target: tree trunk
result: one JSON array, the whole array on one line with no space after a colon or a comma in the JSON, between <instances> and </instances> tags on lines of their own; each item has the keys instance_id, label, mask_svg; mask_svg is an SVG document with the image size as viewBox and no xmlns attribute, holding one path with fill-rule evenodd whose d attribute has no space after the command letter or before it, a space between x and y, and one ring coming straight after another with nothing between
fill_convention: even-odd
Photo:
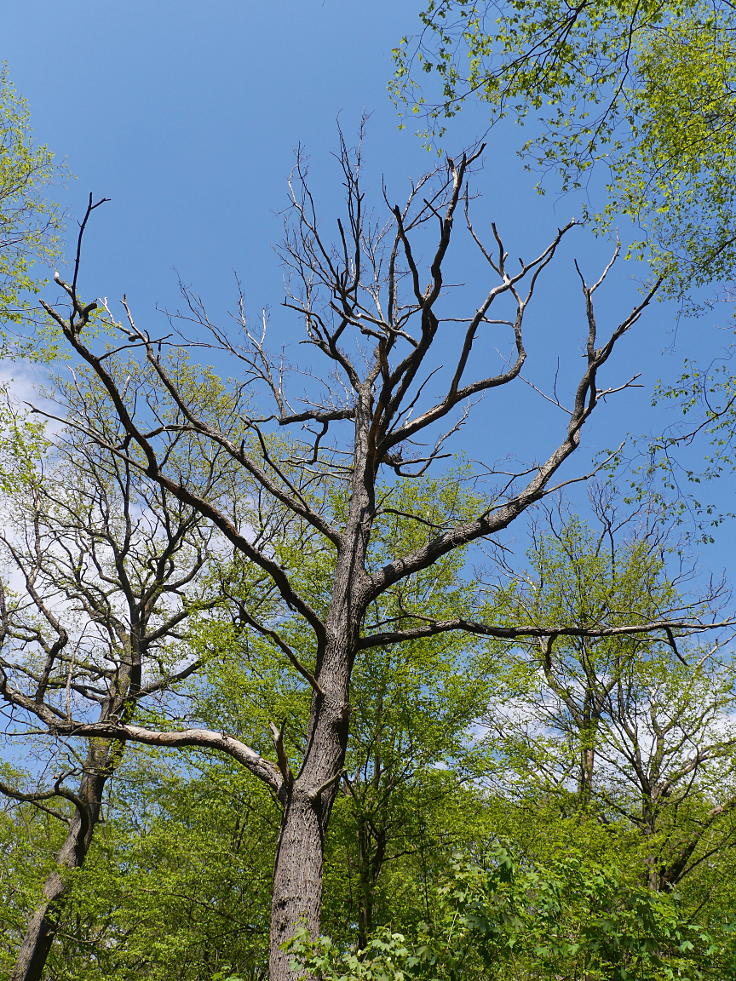
<instances>
[{"instance_id":1,"label":"tree trunk","mask_svg":"<svg viewBox=\"0 0 736 981\"><path fill-rule=\"evenodd\" d=\"M362 951L367 945L369 936L372 928L373 886L371 874L370 849L370 834L365 818L361 815L358 819L359 878L358 942L358 946Z\"/></svg>"},{"instance_id":2,"label":"tree trunk","mask_svg":"<svg viewBox=\"0 0 736 981\"><path fill-rule=\"evenodd\" d=\"M584 745L581 752L581 774L579 786L579 797L581 805L584 809L591 806L593 794L593 786L595 766L595 751L593 747Z\"/></svg>"},{"instance_id":3,"label":"tree trunk","mask_svg":"<svg viewBox=\"0 0 736 981\"><path fill-rule=\"evenodd\" d=\"M282 949L283 944L292 937L296 929L304 926L313 937L319 934L321 900L322 896L323 834L319 804L315 805L303 791L295 787L285 808L275 863L270 936L270 981L290 981L297 976L289 967L293 956Z\"/></svg>"},{"instance_id":4,"label":"tree trunk","mask_svg":"<svg viewBox=\"0 0 736 981\"><path fill-rule=\"evenodd\" d=\"M95 827L99 820L101 796L110 770L100 766L101 761L98 754L91 750L88 762L94 757L94 766L97 771L85 775L80 783L77 795L83 808L78 808L71 821L67 835L57 855L56 861L57 867L47 878L43 888L43 897L29 921L11 976L10 981L41 981L69 888L65 872L80 868L84 863L92 841ZM107 745L103 754L106 764L111 752L111 747Z\"/></svg>"},{"instance_id":5,"label":"tree trunk","mask_svg":"<svg viewBox=\"0 0 736 981\"><path fill-rule=\"evenodd\" d=\"M369 580L365 572L365 559L375 507L372 464L367 464L371 412L365 408L373 399L368 385L356 411L355 455L351 506L336 563L322 649L317 654L315 676L319 690L313 693L307 747L300 772L295 779L285 773L284 808L274 873L270 937L269 981L296 981L300 973L290 969L291 957L282 947L301 926L314 937L319 936L325 834L343 770L348 740L350 706L349 701L350 681L362 620L366 609Z\"/></svg>"},{"instance_id":6,"label":"tree trunk","mask_svg":"<svg viewBox=\"0 0 736 981\"><path fill-rule=\"evenodd\" d=\"M644 798L642 805L642 820L644 837L655 840L655 846L652 853L645 858L646 869L645 876L645 884L654 892L662 891L663 883L661 875L661 858L657 855L656 842L656 837L658 829L658 803L655 795L649 791Z\"/></svg>"},{"instance_id":7,"label":"tree trunk","mask_svg":"<svg viewBox=\"0 0 736 981\"><path fill-rule=\"evenodd\" d=\"M274 870L270 940L270 981L292 981L299 975L290 969L291 956L281 948L301 926L315 936L319 934L325 832L342 771L347 743L349 706L348 699L351 643L335 644L326 654L318 679L324 694L314 696L309 737L309 747L301 771L296 779L287 781L283 814Z\"/></svg>"},{"instance_id":8,"label":"tree trunk","mask_svg":"<svg viewBox=\"0 0 736 981\"><path fill-rule=\"evenodd\" d=\"M578 791L580 807L585 810L590 807L593 801L593 794L596 764L596 749L600 716L595 708L586 705L584 709L584 717L580 732L580 773Z\"/></svg>"}]
</instances>

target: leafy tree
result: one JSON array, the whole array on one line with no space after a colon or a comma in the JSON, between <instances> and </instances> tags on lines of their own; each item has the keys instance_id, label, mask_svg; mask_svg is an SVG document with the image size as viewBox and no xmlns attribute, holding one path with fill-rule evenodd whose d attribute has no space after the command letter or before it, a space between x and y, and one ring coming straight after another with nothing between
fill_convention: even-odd
<instances>
[{"instance_id":1,"label":"leafy tree","mask_svg":"<svg viewBox=\"0 0 736 981\"><path fill-rule=\"evenodd\" d=\"M482 756L469 733L488 701L488 682L473 666L478 658L478 644L453 634L418 639L396 648L370 650L356 665L351 682L352 724L331 830L327 839L325 920L334 936L352 933L347 924L356 924L358 945L366 942L375 922L392 918L403 901L414 902L420 881L437 863L437 852L447 856L452 847L470 836L478 796L463 789L463 783L483 770ZM248 627L246 603L253 603L253 584L244 569L244 578L236 590L237 575L227 570L221 584L228 601L220 610L217 635L209 619L203 635L192 640L209 662L197 695L197 714L211 727L235 730L261 751L268 751L269 728L292 768L296 767L308 736L309 701L295 684L278 644ZM390 496L392 510L376 530L372 559L379 565L399 542L408 551L418 531L403 515L420 513L427 520L470 513L478 502L462 489L462 473L438 480L424 478L406 479L383 491ZM442 620L469 610L474 604L475 584L464 574L462 554L457 552L375 604L370 613L375 625L400 624L411 610ZM308 553L301 551L292 577L316 605L325 601L330 585L331 555L312 544ZM295 651L310 643L299 620L290 627L282 619L279 630ZM271 545L281 562L293 561L295 544L290 536Z\"/></svg>"},{"instance_id":2,"label":"leafy tree","mask_svg":"<svg viewBox=\"0 0 736 981\"><path fill-rule=\"evenodd\" d=\"M301 979L317 975L327 981L461 981L512 978L528 981L542 981L551 977L606 979L613 981L653 981L660 978L686 977L695 981L722 976L708 971L718 952L719 968L732 965L733 952L727 941L718 947L709 932L687 921L673 897L655 893L613 868L602 865L574 848L565 857L544 865L530 863L500 844L489 848L484 864L458 856L445 883L434 893L432 919L410 934L386 930L377 934L362 953L349 952L324 937L315 942L304 932L291 941L291 950L297 964L302 966Z\"/></svg>"},{"instance_id":3,"label":"leafy tree","mask_svg":"<svg viewBox=\"0 0 736 981\"><path fill-rule=\"evenodd\" d=\"M36 146L32 139L27 106L11 85L6 67L0 66L0 324L5 345L9 342L12 351L14 341L21 337L20 326L32 316L31 301L37 293L40 283L34 269L34 262L49 263L57 252L55 238L59 223L58 213L42 194L57 174L52 155L45 146ZM23 344L20 351L27 356L40 353L37 344Z\"/></svg>"},{"instance_id":4,"label":"leafy tree","mask_svg":"<svg viewBox=\"0 0 736 981\"><path fill-rule=\"evenodd\" d=\"M12 798L0 795L0 895L0 975L10 977L17 952L27 927L29 913L40 903L43 882L55 869L55 854L63 843L64 827L55 814L50 812L43 803L22 803ZM28 777L6 763L0 766L0 779L8 786L20 786Z\"/></svg>"},{"instance_id":5,"label":"leafy tree","mask_svg":"<svg viewBox=\"0 0 736 981\"><path fill-rule=\"evenodd\" d=\"M121 755L103 825L80 872L73 876L48 966L58 977L171 977L208 979L224 962L240 975L259 977L266 946L262 890L268 888L277 827L267 794L258 802L241 773L225 761L201 765L195 757L159 774L163 761L138 752L126 765ZM414 641L398 652L374 651L353 677L354 724L327 855L326 922L347 936L354 917L359 942L366 942L377 910L380 922L397 915L406 918L406 906L432 886L440 852L447 856L453 846L472 837L481 801L462 787L462 779L480 770L476 749L467 743L468 728L482 712L487 696L485 680L468 681L470 651L459 636ZM206 677L193 685L193 710L209 726L249 731L260 740L274 720L280 720L284 750L293 758L307 731L308 705L292 691L279 648L239 622L239 605L254 586L246 578L238 583L224 556L209 579L222 601L188 638L194 655L207 660ZM436 616L446 616L469 604L473 586L460 578L462 556L456 555L416 583L379 612L382 620L395 619L406 606L418 604ZM459 492L457 481L413 481L391 497L398 513L410 507L427 516L476 502ZM380 550L407 533L399 514L393 514L375 547ZM330 568L320 569L319 556L312 555L301 573L318 590ZM260 866L253 860L254 834L258 835ZM273 545L285 555L292 546L288 539ZM260 883L256 898L247 884ZM232 705L242 706L242 717L232 711Z\"/></svg>"},{"instance_id":6,"label":"leafy tree","mask_svg":"<svg viewBox=\"0 0 736 981\"><path fill-rule=\"evenodd\" d=\"M731 276L735 254L736 157L733 148L736 95L733 6L728 2L703 3L698 0L612 3L590 0L571 5L560 0L513 0L499 4L482 0L428 0L421 13L421 28L415 36L403 38L395 51L396 69L393 90L398 101L426 119L429 129L442 132L442 121L460 112L467 98L477 97L488 105L491 123L505 116L534 118L537 125L524 150L540 166L560 172L564 188L590 186L588 171L596 164L603 165L608 196L600 217L609 225L626 216L648 231L648 245L657 264L680 286Z\"/></svg>"},{"instance_id":7,"label":"leafy tree","mask_svg":"<svg viewBox=\"0 0 736 981\"><path fill-rule=\"evenodd\" d=\"M97 446L83 442L73 430L54 438L36 469L28 469L8 506L13 526L0 532L9 578L22 584L14 593L6 589L3 596L0 686L7 700L22 711L9 715L4 732L9 741L26 740L29 723L23 706L42 704L51 717L64 718L73 710L104 723L134 720L140 699L162 697L197 667L183 640L187 619L213 605L201 583L209 549L214 547L213 532L196 513L138 476L124 460L101 458ZM28 921L11 976L14 981L40 980L69 890L69 873L84 864L99 823L105 788L122 762L124 743L103 738L80 743L71 737L51 742L44 769L34 779L48 786L31 790L0 780L0 792L19 800L40 803L66 827L56 859ZM94 389L79 378L68 394L112 436L111 420L103 415ZM179 467L196 470L200 462L179 458Z\"/></svg>"},{"instance_id":8,"label":"leafy tree","mask_svg":"<svg viewBox=\"0 0 736 981\"><path fill-rule=\"evenodd\" d=\"M233 973L247 981L261 981L267 976L269 899L274 850L278 831L278 813L266 789L251 781L237 765L228 760L204 760L196 754L185 753L174 762L149 747L137 747L127 754L108 793L104 823L99 829L84 867L71 878L70 891L48 965L49 974L60 981L138 981L142 976L151 981L206 981Z\"/></svg>"},{"instance_id":9,"label":"leafy tree","mask_svg":"<svg viewBox=\"0 0 736 981\"><path fill-rule=\"evenodd\" d=\"M325 921L333 936L343 935L345 920L356 922L358 947L364 946L377 923L407 917L439 865L457 845L471 838L478 824L479 796L463 785L482 773L485 761L471 732L490 698L487 679L477 670L481 645L466 637L451 634L412 640L398 647L371 650L355 667L351 681L354 707L342 782L333 820L332 849L328 850ZM370 613L375 627L401 624L410 609L437 620L450 618L474 608L477 585L464 572L464 556L458 551L377 601ZM469 514L478 503L462 489L462 473L443 480L404 480L391 495L395 511L377 532L373 551L377 565L389 558L398 545L407 551L416 543L417 528L402 517L407 511L435 521L452 512Z\"/></svg>"},{"instance_id":10,"label":"leafy tree","mask_svg":"<svg viewBox=\"0 0 736 981\"><path fill-rule=\"evenodd\" d=\"M732 845L736 735L731 722L736 694L736 675L730 660L719 658L719 646L679 645L666 637L560 637L520 648L520 656L499 669L492 742L516 777L508 784L522 795L547 792L558 797L562 809L583 808L609 822L627 821L642 838L638 861L653 889L670 889L705 858ZM536 539L527 583L508 592L509 620L517 619L521 607L530 618L554 616L557 622L577 625L659 619L687 606L664 570L662 538L641 534L617 542L610 519L598 534L574 519Z\"/></svg>"},{"instance_id":11,"label":"leafy tree","mask_svg":"<svg viewBox=\"0 0 736 981\"><path fill-rule=\"evenodd\" d=\"M53 354L48 325L41 320L36 298L43 281L37 267L48 265L58 252L57 234L61 225L58 210L44 196L45 190L60 173L49 150L33 143L27 106L11 84L6 67L0 64L0 357L19 357L46 360ZM37 455L43 443L42 427L20 416L10 404L6 389L0 387L0 489L11 490L23 477L31 458ZM29 340L29 327L35 336Z\"/></svg>"}]
</instances>

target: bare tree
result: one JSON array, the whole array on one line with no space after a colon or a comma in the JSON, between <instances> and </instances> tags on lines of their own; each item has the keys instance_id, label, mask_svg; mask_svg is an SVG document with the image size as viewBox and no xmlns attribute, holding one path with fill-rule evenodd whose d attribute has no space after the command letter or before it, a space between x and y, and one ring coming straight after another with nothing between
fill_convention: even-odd
<instances>
[{"instance_id":1,"label":"bare tree","mask_svg":"<svg viewBox=\"0 0 736 981\"><path fill-rule=\"evenodd\" d=\"M573 480L558 473L579 445L583 429L602 398L623 386L601 388L598 378L619 340L634 327L659 286L655 283L613 327L600 331L593 302L609 271L589 285L581 273L584 359L566 405L555 393L549 397L564 420L558 436L538 459L529 459L515 468L488 466L488 496L473 515L436 524L407 509L402 518L421 529L420 544L375 562L370 549L376 525L392 508L391 477L426 473L448 456L451 438L476 400L520 382L527 357L524 322L538 282L574 222L559 230L535 259L512 263L495 225L488 245L473 224L467 174L481 151L448 162L445 170L414 184L404 206L390 206L381 222L368 212L361 184L360 157L343 146L340 159L347 202L332 245L324 236L301 160L296 165L283 254L292 285L285 305L300 317L308 352L301 394L283 358L268 352L265 331L251 332L241 311L242 338L237 342L207 315L202 303L187 290L184 318L197 330L188 347L231 356L232 382L215 413L192 396L183 361L187 342L174 331L155 333L138 325L126 301L124 324L110 320L108 346L87 328L97 305L80 299L78 253L72 282L56 279L71 303L69 311L45 305L73 352L97 377L124 435L115 438L76 410L67 411L64 421L113 458L140 471L165 492L210 521L279 598L284 611L307 626L310 640L295 648L280 616L262 620L244 603L242 623L276 644L311 694L310 730L296 769L290 767L278 727L274 728L274 761L233 735L197 728L155 729L121 719L94 722L56 712L5 684L4 697L34 714L51 732L128 740L164 746L194 745L228 753L272 789L283 810L274 874L270 958L271 981L294 978L285 944L300 924L315 933L319 927L324 839L343 767L350 719L350 680L354 662L363 652L451 630L509 639L578 631L552 624L497 625L461 617L438 622L415 611L397 623L373 621L375 600L458 548L498 535L534 504ZM170 453L171 444L205 447L254 489L239 511L188 479ZM456 308L463 300L446 284L454 239L465 234L487 273L482 295L465 315ZM331 553L332 580L319 592L300 579L301 550L312 544ZM304 545L287 558L274 552L263 524L274 513L303 536ZM155 399L132 398L116 358L138 358L155 387ZM626 625L597 625L589 635L692 629L704 626L683 621L660 623L643 620ZM504 419L492 414L490 397L484 406L489 442L504 435ZM79 240L96 206L91 199ZM173 363L165 355L172 345L180 350ZM493 446L486 459L499 458L504 450ZM273 408L260 409L264 393ZM247 502L248 521L239 516Z\"/></svg>"},{"instance_id":2,"label":"bare tree","mask_svg":"<svg viewBox=\"0 0 736 981\"><path fill-rule=\"evenodd\" d=\"M24 488L8 509L11 521L0 533L14 590L3 591L0 684L6 692L9 677L13 686L5 730L7 737L28 740L36 715L22 711L23 705L43 706L50 719L85 718L107 727L131 724L141 699L167 695L199 666L184 641L187 620L212 604L201 582L217 532L198 512L141 475L124 457L102 454L96 443L84 443L74 431L66 435L38 473L27 473ZM85 741L81 753L72 729L64 728L65 736L53 747L44 772L59 771L48 779L48 788L28 792L2 782L0 791L15 799L33 802L54 814L67 828L53 871L43 885L42 899L30 917L12 973L12 981L40 981L60 920L70 885L68 871L83 866L100 818L105 787L122 761L125 743L104 737ZM94 386L76 389L88 418L104 424L96 411Z\"/></svg>"}]
</instances>

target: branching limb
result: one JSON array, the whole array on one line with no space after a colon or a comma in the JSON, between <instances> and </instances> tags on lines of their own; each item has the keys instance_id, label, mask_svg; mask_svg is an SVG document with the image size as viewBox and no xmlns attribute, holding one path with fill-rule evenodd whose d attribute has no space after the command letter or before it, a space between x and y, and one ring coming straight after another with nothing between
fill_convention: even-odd
<instances>
[{"instance_id":1,"label":"branching limb","mask_svg":"<svg viewBox=\"0 0 736 981\"><path fill-rule=\"evenodd\" d=\"M544 638L550 642L559 637L601 638L605 637L630 636L662 632L666 635L675 630L686 636L734 626L735 620L707 623L696 621L650 620L638 624L610 627L580 627L565 625L554 625L522 624L512 627L495 625L458 618L453 620L430 621L417 627L394 631L384 631L361 637L358 648L365 649L387 646L450 632L463 632L473 635L509 640L528 638Z\"/></svg>"}]
</instances>

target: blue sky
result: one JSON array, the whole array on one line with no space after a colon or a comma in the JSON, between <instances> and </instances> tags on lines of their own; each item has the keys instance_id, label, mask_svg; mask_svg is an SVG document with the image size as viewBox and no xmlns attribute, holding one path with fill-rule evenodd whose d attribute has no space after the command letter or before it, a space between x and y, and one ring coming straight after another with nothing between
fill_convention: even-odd
<instances>
[{"instance_id":1,"label":"blue sky","mask_svg":"<svg viewBox=\"0 0 736 981\"><path fill-rule=\"evenodd\" d=\"M294 339L297 323L278 308L283 295L282 273L272 247L279 238L288 177L298 143L309 152L313 188L331 214L339 202L339 182L333 159L338 117L348 137L356 131L361 114L369 111L367 157L378 204L381 175L399 200L410 175L419 175L435 163L409 128L401 131L385 90L391 70L390 48L416 25L417 3L292 0L259 5L233 0L205 4L133 0L124 4L71 0L63 4L27 0L5 8L0 58L7 60L16 87L29 100L36 137L50 146L75 177L56 191L72 222L83 210L88 192L112 199L95 217L86 245L81 282L86 293L115 299L126 292L139 320L156 317L156 306L177 306L177 274L199 291L217 316L234 304L234 270L240 275L253 314L264 305L272 310L272 330L284 344ZM607 379L612 384L640 371L645 388L624 394L599 414L586 438L586 452L617 444L628 430L656 430L667 417L648 414L649 394L656 378L676 375L694 328L678 326L674 308L658 303L648 314L637 335L625 341ZM576 202L550 193L541 198L513 151L522 138L510 125L491 133L483 169L475 179L481 213L496 219L509 238L512 254L532 255L576 211ZM571 261L576 256L593 279L612 246L577 230L544 281L533 320L529 372L539 382L550 381L558 356L573 367L581 349L582 305ZM471 456L497 455L492 436L500 429L521 447L544 441L561 426L550 407L526 388L516 401L482 405L460 442ZM602 319L626 312L635 300L644 269L628 264L616 273L601 308ZM486 126L483 110L470 105L454 124L446 142L450 151L476 140ZM706 360L719 352L728 339L701 323L697 327L699 352ZM725 546L710 552L707 562L723 566L727 556Z\"/></svg>"}]
</instances>

